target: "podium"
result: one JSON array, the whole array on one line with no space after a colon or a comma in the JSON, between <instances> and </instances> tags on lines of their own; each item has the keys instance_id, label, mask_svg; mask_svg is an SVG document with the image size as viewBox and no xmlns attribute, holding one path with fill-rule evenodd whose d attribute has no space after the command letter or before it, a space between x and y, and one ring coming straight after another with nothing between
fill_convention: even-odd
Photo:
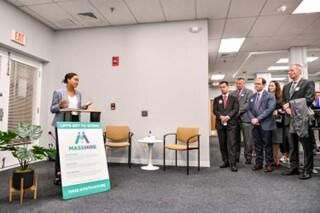
<instances>
[{"instance_id":1,"label":"podium","mask_svg":"<svg viewBox=\"0 0 320 213\"><path fill-rule=\"evenodd\" d=\"M64 112L64 116L63 121L71 121L72 113L73 112L78 112L80 114L85 113L89 113L90 115L90 122L100 122L101 111L93 110L76 109L72 109L68 108L69 109L62 109L59 111Z\"/></svg>"}]
</instances>

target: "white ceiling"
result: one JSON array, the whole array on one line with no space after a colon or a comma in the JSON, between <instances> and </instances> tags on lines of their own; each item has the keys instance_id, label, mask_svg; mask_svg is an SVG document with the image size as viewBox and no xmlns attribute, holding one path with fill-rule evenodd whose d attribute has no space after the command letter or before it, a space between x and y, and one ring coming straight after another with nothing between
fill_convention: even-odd
<instances>
[{"instance_id":1,"label":"white ceiling","mask_svg":"<svg viewBox=\"0 0 320 213\"><path fill-rule=\"evenodd\" d=\"M226 73L229 81L241 65L247 75L264 70L279 58L279 53L270 53L249 58L247 62L243 64L250 52L287 50L293 46L306 46L311 49L320 48L320 13L292 15L292 13L302 0L6 0L14 5L39 20L53 29L58 30L104 26L111 26L143 23L203 19L209 19L209 73ZM224 56L218 53L221 38L242 37L247 37L238 54ZM320 71L320 60L309 65L309 72L314 73ZM92 12L98 19L79 16L78 13ZM277 12L277 8L286 4L287 10L282 13Z\"/></svg>"}]
</instances>

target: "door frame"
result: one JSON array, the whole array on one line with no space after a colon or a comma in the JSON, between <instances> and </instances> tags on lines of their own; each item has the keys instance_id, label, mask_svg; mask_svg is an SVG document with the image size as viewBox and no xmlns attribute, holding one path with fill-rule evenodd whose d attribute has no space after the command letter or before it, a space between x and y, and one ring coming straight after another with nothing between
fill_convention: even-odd
<instances>
[{"instance_id":1,"label":"door frame","mask_svg":"<svg viewBox=\"0 0 320 213\"><path fill-rule=\"evenodd\" d=\"M4 108L4 114L1 128L1 120L0 123L0 129L7 131L8 125L9 98L10 74L8 76L8 66L11 66L11 61L14 61L28 65L36 68L36 93L33 101L35 108L33 112L33 118L32 123L40 126L40 118L41 96L42 74L43 67L42 63L36 60L24 55L13 52L13 53L7 50L0 48L1 65L0 82L0 91L4 94L0 98L3 102L4 106L0 106ZM11 72L11 67L9 67L9 72Z\"/></svg>"}]
</instances>

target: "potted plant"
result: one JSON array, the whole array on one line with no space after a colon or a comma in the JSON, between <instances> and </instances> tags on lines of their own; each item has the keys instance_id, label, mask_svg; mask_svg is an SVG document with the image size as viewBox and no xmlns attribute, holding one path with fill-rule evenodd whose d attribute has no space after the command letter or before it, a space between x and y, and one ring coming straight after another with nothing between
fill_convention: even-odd
<instances>
[{"instance_id":1,"label":"potted plant","mask_svg":"<svg viewBox=\"0 0 320 213\"><path fill-rule=\"evenodd\" d=\"M20 167L16 169L13 173L13 187L20 190L20 182L21 178L24 178L24 188L28 188L33 185L34 175L34 170L28 167L30 163L35 160L39 160L43 159L47 157L50 150L39 146L34 146L30 147L31 142L40 138L42 131L40 126L24 123L19 123L16 128L13 132L0 132L0 150L5 151L11 151L12 155L19 161Z\"/></svg>"}]
</instances>

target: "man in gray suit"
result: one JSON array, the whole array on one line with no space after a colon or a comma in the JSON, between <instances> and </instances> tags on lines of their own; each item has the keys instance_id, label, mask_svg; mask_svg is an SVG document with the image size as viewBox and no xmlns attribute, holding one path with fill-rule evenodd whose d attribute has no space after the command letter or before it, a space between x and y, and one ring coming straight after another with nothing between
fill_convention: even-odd
<instances>
[{"instance_id":1,"label":"man in gray suit","mask_svg":"<svg viewBox=\"0 0 320 213\"><path fill-rule=\"evenodd\" d=\"M285 124L289 124L295 121L290 118L291 112L291 107L289 101L302 98L304 98L308 107L310 107L313 102L313 98L315 94L315 86L314 82L302 78L302 71L303 67L299 64L291 65L288 71L289 77L293 80L284 86L283 91L283 108L286 112L285 120ZM282 175L295 175L299 174L299 140L303 146L304 156L304 166L302 175L299 178L304 180L312 177L313 173L313 153L312 142L309 137L300 137L295 133L289 133L290 160L290 169Z\"/></svg>"},{"instance_id":2,"label":"man in gray suit","mask_svg":"<svg viewBox=\"0 0 320 213\"><path fill-rule=\"evenodd\" d=\"M253 137L256 154L256 161L254 167L251 169L255 171L263 168L263 162L265 159L265 172L272 172L272 168L271 165L273 161L272 138L272 130L276 129L276 124L273 116L273 112L275 108L276 104L275 96L263 89L266 84L266 80L262 78L257 78L255 81L255 87L256 93L250 97L248 109L248 115L250 120L253 127L252 133Z\"/></svg>"},{"instance_id":3,"label":"man in gray suit","mask_svg":"<svg viewBox=\"0 0 320 213\"><path fill-rule=\"evenodd\" d=\"M237 90L234 91L229 94L236 97L237 97L239 104L238 123L239 123L237 130L237 152L236 157L238 161L240 157L241 148L240 144L241 140L241 133L242 131L244 146L244 156L246 160L245 163L247 164L251 164L252 158L253 145L252 138L252 127L250 121L248 117L247 109L249 101L249 98L253 95L253 91L245 87L245 79L241 77L240 77L236 79L236 84Z\"/></svg>"}]
</instances>

